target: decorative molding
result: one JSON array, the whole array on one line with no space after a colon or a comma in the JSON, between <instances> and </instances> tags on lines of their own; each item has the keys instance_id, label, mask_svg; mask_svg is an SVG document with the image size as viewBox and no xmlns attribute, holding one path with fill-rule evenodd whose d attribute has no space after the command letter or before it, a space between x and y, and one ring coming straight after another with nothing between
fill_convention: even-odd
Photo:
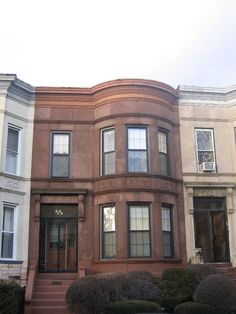
<instances>
[{"instance_id":1,"label":"decorative molding","mask_svg":"<svg viewBox=\"0 0 236 314\"><path fill-rule=\"evenodd\" d=\"M193 194L194 196L203 197L226 197L226 192L228 191L224 188L209 188L205 187L207 188L194 188L193 190Z\"/></svg>"}]
</instances>

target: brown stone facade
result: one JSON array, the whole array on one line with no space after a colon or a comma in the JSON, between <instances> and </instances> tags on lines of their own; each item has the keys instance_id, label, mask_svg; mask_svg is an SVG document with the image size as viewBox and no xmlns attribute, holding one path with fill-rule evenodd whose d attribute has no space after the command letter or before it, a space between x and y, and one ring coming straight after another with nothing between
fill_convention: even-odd
<instances>
[{"instance_id":1,"label":"brown stone facade","mask_svg":"<svg viewBox=\"0 0 236 314\"><path fill-rule=\"evenodd\" d=\"M167 267L181 267L186 263L185 238L180 140L178 113L178 94L173 88L160 82L145 80L131 80L125 79L100 84L92 88L64 88L42 87L36 88L35 120L34 129L30 231L29 264L39 266L39 271L64 271L64 266L70 258L73 245L77 245L70 263L77 263L74 268L67 267L66 271L82 272L86 273L139 270L148 270L158 275ZM148 244L149 256L134 256L130 253L131 229L129 211L130 203L139 206L145 205L149 210ZM129 170L128 159L129 146L127 132L128 128L143 129L146 133L146 145L145 152L146 171ZM52 134L68 134L70 151L65 158L69 157L68 176L58 177L53 175L53 153ZM103 225L101 212L103 207L112 205L115 209L115 257L104 258L102 254L103 240L102 236ZM110 128L114 129L115 147L115 164L113 173L104 175L101 171L103 154L102 141L102 131ZM165 258L164 249L164 232L162 212L163 205L171 209L171 219L170 223L173 254ZM158 144L158 134L160 130L167 133L168 159L168 175L161 174L160 151ZM57 251L56 255L57 265L49 266L50 260L47 256L54 247ZM68 221L76 220L76 226L72 224L62 226L63 216L66 211ZM56 243L55 237L63 237L67 231L67 238ZM61 253L68 244L67 252ZM46 267L43 260L47 260Z\"/></svg>"}]
</instances>

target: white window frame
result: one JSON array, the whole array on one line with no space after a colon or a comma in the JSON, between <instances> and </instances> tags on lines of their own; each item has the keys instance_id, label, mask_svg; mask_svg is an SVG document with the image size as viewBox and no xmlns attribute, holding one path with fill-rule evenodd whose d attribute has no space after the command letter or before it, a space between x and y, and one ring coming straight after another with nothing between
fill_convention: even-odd
<instances>
[{"instance_id":1,"label":"white window frame","mask_svg":"<svg viewBox=\"0 0 236 314\"><path fill-rule=\"evenodd\" d=\"M116 173L116 140L115 135L116 137L116 132L115 127L111 126L111 127L104 128L100 130L100 175L103 176L108 175L112 175ZM114 164L115 162L114 168L115 168L113 173L111 173L105 174L105 162L104 158L105 154L104 149L104 133L108 131L114 131L114 151L110 151L107 153L111 153L114 152Z\"/></svg>"},{"instance_id":2,"label":"white window frame","mask_svg":"<svg viewBox=\"0 0 236 314\"><path fill-rule=\"evenodd\" d=\"M19 175L20 173L20 168L21 146L21 142L22 130L21 128L9 123L7 129L7 135L6 148L6 152L5 156L6 160L5 161L5 172L12 175ZM7 152L9 151L7 146L9 130L10 129L14 130L18 132L18 151L16 153L16 171L15 173L7 171Z\"/></svg>"},{"instance_id":3,"label":"white window frame","mask_svg":"<svg viewBox=\"0 0 236 314\"><path fill-rule=\"evenodd\" d=\"M9 202L4 202L2 206L1 224L1 228L0 247L0 260L16 260L17 252L17 244L16 246L17 240L17 231L18 213L18 209L19 209L17 204L7 203ZM12 208L13 210L13 215L14 219L13 226L13 249L12 256L10 259L9 257L7 258L2 257L2 236L4 232L3 227L4 209L5 207Z\"/></svg>"},{"instance_id":4,"label":"white window frame","mask_svg":"<svg viewBox=\"0 0 236 314\"><path fill-rule=\"evenodd\" d=\"M212 150L211 150L213 153L213 157L214 161L212 161L216 164L215 148L214 137L214 130L211 128L195 128L195 142L196 152L197 168L199 172L201 172L200 163L198 156L198 152L203 150L200 150L198 149L197 134L198 131L206 131L211 133L212 145ZM217 171L212 171L215 172Z\"/></svg>"}]
</instances>

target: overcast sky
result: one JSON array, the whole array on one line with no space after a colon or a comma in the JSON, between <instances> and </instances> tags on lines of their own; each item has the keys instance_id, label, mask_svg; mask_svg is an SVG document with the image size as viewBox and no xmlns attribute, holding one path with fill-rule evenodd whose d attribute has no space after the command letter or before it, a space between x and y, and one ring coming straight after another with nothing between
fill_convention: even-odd
<instances>
[{"instance_id":1,"label":"overcast sky","mask_svg":"<svg viewBox=\"0 0 236 314\"><path fill-rule=\"evenodd\" d=\"M92 0L2 0L0 4L0 73L15 73L21 79L35 86L68 86L89 87L105 81L121 78L141 78L162 81L176 88L179 84L222 87L236 84L236 0Z\"/></svg>"}]
</instances>

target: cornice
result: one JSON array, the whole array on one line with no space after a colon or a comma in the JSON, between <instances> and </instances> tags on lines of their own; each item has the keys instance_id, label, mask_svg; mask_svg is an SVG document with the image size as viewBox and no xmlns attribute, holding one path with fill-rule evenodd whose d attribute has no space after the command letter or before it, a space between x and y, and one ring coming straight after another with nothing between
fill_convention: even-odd
<instances>
[{"instance_id":1,"label":"cornice","mask_svg":"<svg viewBox=\"0 0 236 314\"><path fill-rule=\"evenodd\" d=\"M201 105L228 106L236 105L236 85L231 86L223 88L224 87L208 87L190 86L182 85L178 87L180 105L196 105L200 106Z\"/></svg>"},{"instance_id":2,"label":"cornice","mask_svg":"<svg viewBox=\"0 0 236 314\"><path fill-rule=\"evenodd\" d=\"M21 80L19 80L15 74L0 74L0 95L5 96L5 97L22 103L25 105L30 106L34 106L35 98L35 88L29 84Z\"/></svg>"},{"instance_id":3,"label":"cornice","mask_svg":"<svg viewBox=\"0 0 236 314\"><path fill-rule=\"evenodd\" d=\"M151 80L133 79L120 79L99 84L90 88L77 88L69 87L65 88L57 87L36 87L37 103L43 104L57 101L62 102L80 102L80 105L86 105L86 102L92 102L94 107L98 106L104 103L117 101L125 99L141 99L141 98L149 100L161 100L167 104L176 105L178 97L178 92L173 88L163 83Z\"/></svg>"}]
</instances>

